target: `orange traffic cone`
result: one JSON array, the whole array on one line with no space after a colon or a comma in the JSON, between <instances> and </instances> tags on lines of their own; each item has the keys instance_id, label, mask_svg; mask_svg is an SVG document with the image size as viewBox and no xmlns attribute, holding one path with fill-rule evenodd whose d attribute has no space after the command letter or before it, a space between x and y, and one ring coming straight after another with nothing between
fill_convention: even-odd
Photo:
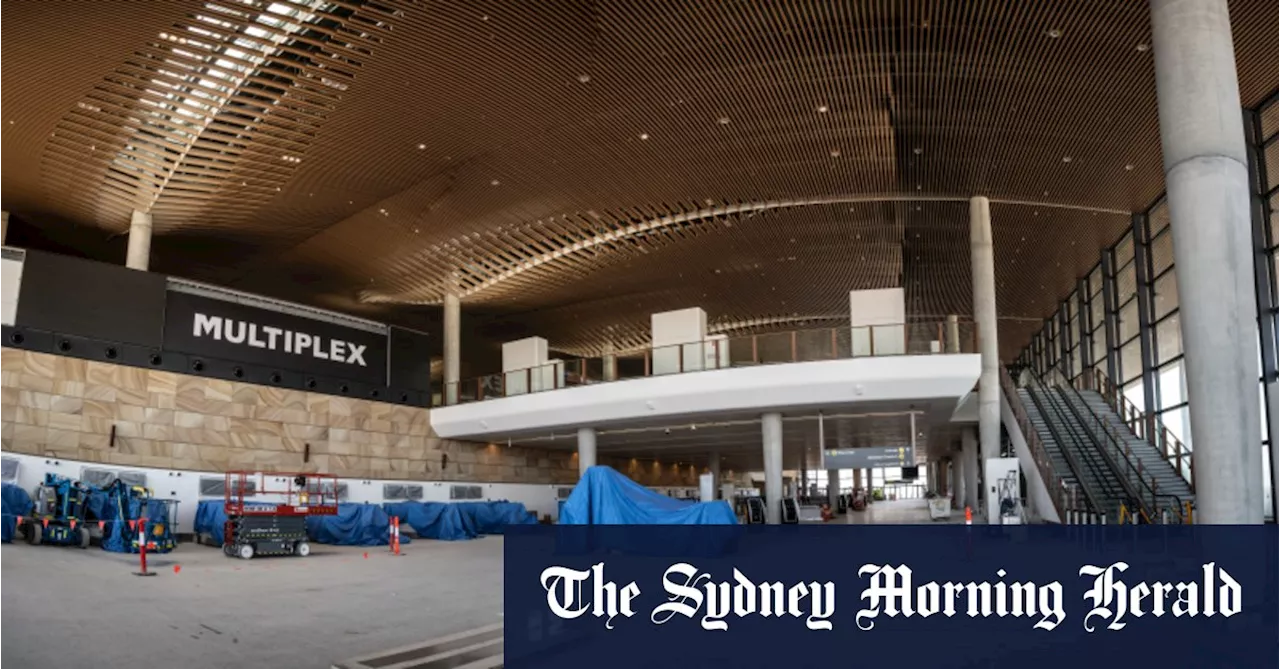
<instances>
[{"instance_id":1,"label":"orange traffic cone","mask_svg":"<svg viewBox=\"0 0 1280 669\"><path fill-rule=\"evenodd\" d=\"M971 507L967 506L965 508L965 525L972 525L972 511Z\"/></svg>"}]
</instances>

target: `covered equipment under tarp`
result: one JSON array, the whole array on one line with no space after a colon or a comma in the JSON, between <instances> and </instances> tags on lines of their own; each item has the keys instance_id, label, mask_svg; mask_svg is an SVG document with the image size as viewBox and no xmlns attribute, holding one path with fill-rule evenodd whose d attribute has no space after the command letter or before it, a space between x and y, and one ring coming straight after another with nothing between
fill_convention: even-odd
<instances>
[{"instance_id":1,"label":"covered equipment under tarp","mask_svg":"<svg viewBox=\"0 0 1280 669\"><path fill-rule=\"evenodd\" d=\"M455 504L477 535L503 534L505 525L516 525L537 524L536 519L529 513L524 504L506 501L492 501L488 502L460 502Z\"/></svg>"},{"instance_id":2,"label":"covered equipment under tarp","mask_svg":"<svg viewBox=\"0 0 1280 669\"><path fill-rule=\"evenodd\" d=\"M327 544L350 546L382 546L389 545L390 533L390 517L380 505L364 503L340 503L336 515L316 516L307 517L307 533L312 541ZM409 538L401 536L400 543L409 543Z\"/></svg>"},{"instance_id":3,"label":"covered equipment under tarp","mask_svg":"<svg viewBox=\"0 0 1280 669\"><path fill-rule=\"evenodd\" d=\"M387 514L398 517L402 525L409 525L420 538L452 541L472 539L478 536L475 526L456 504L437 502L397 502L384 504L383 508Z\"/></svg>"},{"instance_id":4,"label":"covered equipment under tarp","mask_svg":"<svg viewBox=\"0 0 1280 669\"><path fill-rule=\"evenodd\" d=\"M12 541L19 518L25 516L31 512L33 505L29 494L16 484L8 483L3 483L0 498L2 505L2 541L7 543Z\"/></svg>"},{"instance_id":5,"label":"covered equipment under tarp","mask_svg":"<svg viewBox=\"0 0 1280 669\"><path fill-rule=\"evenodd\" d=\"M209 535L212 540L212 545L220 546L224 544L225 525L227 518L225 511L225 500L219 497L218 499L199 500L193 524L193 532L198 536L205 534ZM266 508L274 505L268 503L258 503L246 502L246 508Z\"/></svg>"},{"instance_id":6,"label":"covered equipment under tarp","mask_svg":"<svg viewBox=\"0 0 1280 669\"><path fill-rule=\"evenodd\" d=\"M177 543L173 525L176 503L170 500L162 500L151 498L146 490L129 486L118 480L106 488L90 492L87 505L90 518L103 521L101 545L105 551L123 553L138 553L138 537L135 523L141 518L147 521L144 529L148 552L166 553L176 548Z\"/></svg>"},{"instance_id":7,"label":"covered equipment under tarp","mask_svg":"<svg viewBox=\"0 0 1280 669\"><path fill-rule=\"evenodd\" d=\"M699 503L674 499L649 490L608 466L595 466L588 469L560 510L559 523L563 525L737 525L737 518L728 503L721 501Z\"/></svg>"}]
</instances>

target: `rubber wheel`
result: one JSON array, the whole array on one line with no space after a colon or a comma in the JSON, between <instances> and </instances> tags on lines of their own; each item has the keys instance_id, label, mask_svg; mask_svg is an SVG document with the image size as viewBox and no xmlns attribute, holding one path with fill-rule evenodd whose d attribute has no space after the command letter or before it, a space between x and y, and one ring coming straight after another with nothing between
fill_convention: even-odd
<instances>
[{"instance_id":1,"label":"rubber wheel","mask_svg":"<svg viewBox=\"0 0 1280 669\"><path fill-rule=\"evenodd\" d=\"M30 522L28 524L29 531L28 529L27 540L30 545L39 545L42 543L43 535L43 527L40 523Z\"/></svg>"},{"instance_id":2,"label":"rubber wheel","mask_svg":"<svg viewBox=\"0 0 1280 669\"><path fill-rule=\"evenodd\" d=\"M78 544L81 549L86 549L90 547L90 534L87 528L81 526L77 531L79 540Z\"/></svg>"},{"instance_id":3,"label":"rubber wheel","mask_svg":"<svg viewBox=\"0 0 1280 669\"><path fill-rule=\"evenodd\" d=\"M308 541L298 541L294 547L294 554L300 557L307 557L310 553L310 547Z\"/></svg>"},{"instance_id":4,"label":"rubber wheel","mask_svg":"<svg viewBox=\"0 0 1280 669\"><path fill-rule=\"evenodd\" d=\"M254 555L254 547L250 544L243 544L236 549L238 557L247 560L252 559Z\"/></svg>"}]
</instances>

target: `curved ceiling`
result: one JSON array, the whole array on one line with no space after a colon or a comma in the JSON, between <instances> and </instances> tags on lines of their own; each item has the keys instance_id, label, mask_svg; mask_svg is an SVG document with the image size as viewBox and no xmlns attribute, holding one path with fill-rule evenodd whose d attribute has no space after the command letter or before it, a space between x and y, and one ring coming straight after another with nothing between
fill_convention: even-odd
<instances>
[{"instance_id":1,"label":"curved ceiling","mask_svg":"<svg viewBox=\"0 0 1280 669\"><path fill-rule=\"evenodd\" d=\"M444 290L461 290L464 308L493 339L539 333L560 350L585 353L643 343L651 311L701 305L721 330L782 328L841 319L850 289L903 285L912 317L970 314L966 197L977 192L992 197L1002 352L1011 357L1128 223L1164 189L1146 2L884 0L877 2L623 2L559 0L544 3L390 0L176 0L159 3L4 0L8 94L3 99L3 202L31 240L106 257L121 251L103 240L126 232L134 208L154 216L153 269L431 329ZM1277 87L1277 4L1272 0L1230 2L1243 105L1256 104Z\"/></svg>"}]
</instances>

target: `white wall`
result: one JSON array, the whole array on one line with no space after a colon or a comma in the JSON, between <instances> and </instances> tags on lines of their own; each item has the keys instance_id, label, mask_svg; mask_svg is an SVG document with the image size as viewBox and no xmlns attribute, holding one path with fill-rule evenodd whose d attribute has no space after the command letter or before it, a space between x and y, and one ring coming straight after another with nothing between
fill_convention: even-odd
<instances>
[{"instance_id":1,"label":"white wall","mask_svg":"<svg viewBox=\"0 0 1280 669\"><path fill-rule=\"evenodd\" d=\"M430 414L432 425L440 437L483 439L492 435L556 430L644 419L742 412L757 412L841 405L862 402L950 398L956 401L974 387L980 371L980 357L974 353L943 355L873 357L742 367L660 377L648 377L436 408Z\"/></svg>"},{"instance_id":2,"label":"white wall","mask_svg":"<svg viewBox=\"0 0 1280 669\"><path fill-rule=\"evenodd\" d=\"M899 355L905 353L905 296L902 288L850 291L850 318L853 355Z\"/></svg>"},{"instance_id":3,"label":"white wall","mask_svg":"<svg viewBox=\"0 0 1280 669\"><path fill-rule=\"evenodd\" d=\"M14 325L20 291L21 279L24 265L22 261L5 258L0 261L0 322L10 326Z\"/></svg>"},{"instance_id":4,"label":"white wall","mask_svg":"<svg viewBox=\"0 0 1280 669\"><path fill-rule=\"evenodd\" d=\"M707 319L705 311L699 307L651 314L651 335L653 348L657 348L679 344L702 341L706 337L707 327Z\"/></svg>"},{"instance_id":5,"label":"white wall","mask_svg":"<svg viewBox=\"0 0 1280 669\"><path fill-rule=\"evenodd\" d=\"M178 514L179 532L191 533L199 496L199 482L202 477L223 477L223 473L156 469L59 459L5 452L4 457L17 459L20 464L17 484L30 493L42 481L46 473L51 472L73 479L80 479L85 467L118 471L144 472L147 476L147 485L157 499L174 499L179 501ZM450 485L480 485L484 490L484 500L505 500L522 503L540 517L550 515L553 520L558 519L558 490L563 487L573 487L573 484L540 484L415 481L342 478L338 480L348 485L348 502L382 503L383 484L418 484L424 487L423 501L449 502ZM666 488L657 490L666 494Z\"/></svg>"}]
</instances>

